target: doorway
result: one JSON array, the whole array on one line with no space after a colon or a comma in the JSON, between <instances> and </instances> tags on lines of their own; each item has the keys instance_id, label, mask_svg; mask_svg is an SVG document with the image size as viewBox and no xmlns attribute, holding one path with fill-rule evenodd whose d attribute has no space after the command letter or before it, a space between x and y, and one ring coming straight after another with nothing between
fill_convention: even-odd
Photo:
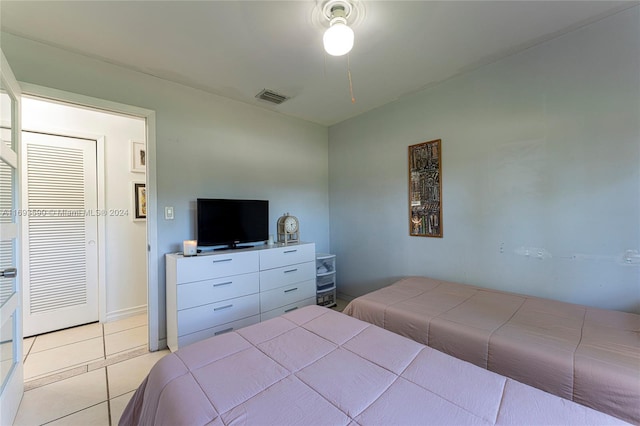
<instances>
[{"instance_id":1,"label":"doorway","mask_svg":"<svg viewBox=\"0 0 640 426\"><path fill-rule=\"evenodd\" d=\"M166 338L160 338L160 327L161 309L159 301L159 294L158 281L160 258L165 255L158 253L158 223L156 177L156 112L148 109L50 88L29 83L22 83L22 93L29 96L56 102L82 106L88 108L138 118L145 123L146 161L146 177L147 217L146 221L147 235L147 256L145 264L147 272L147 308L148 330L148 345L150 351L157 351L161 348L166 347Z\"/></svg>"},{"instance_id":2,"label":"doorway","mask_svg":"<svg viewBox=\"0 0 640 426\"><path fill-rule=\"evenodd\" d=\"M96 250L98 255L94 258L86 257L88 266L96 258L98 275L87 276L86 282L95 286L97 279L97 309L93 308L93 318L89 315L73 323L58 319L61 325L46 331L78 325L93 321L110 322L147 313L147 235L146 221L134 217L135 184L145 183L145 169L136 168L134 155L136 150L145 149L146 124L144 119L94 109L36 97L23 97L23 121L24 137L52 140L82 140L95 146L94 162L96 175L94 187L97 197L96 204L86 203L83 221L95 225L97 232L94 238L86 232L83 238L87 251ZM25 148L22 153L24 163L28 165L29 144L25 143ZM69 316L70 307L63 307L54 313ZM53 249L61 240L44 233L53 241ZM23 200L29 200L28 188L23 188ZM30 298L29 289L25 285L25 301ZM56 193L54 197L66 198L70 195ZM45 332L41 330L36 332L29 331L25 336ZM31 254L25 249L22 257L27 258ZM28 182L30 177L25 174L22 182ZM83 308L89 309L89 304L82 302ZM29 273L33 270L29 264Z\"/></svg>"}]
</instances>

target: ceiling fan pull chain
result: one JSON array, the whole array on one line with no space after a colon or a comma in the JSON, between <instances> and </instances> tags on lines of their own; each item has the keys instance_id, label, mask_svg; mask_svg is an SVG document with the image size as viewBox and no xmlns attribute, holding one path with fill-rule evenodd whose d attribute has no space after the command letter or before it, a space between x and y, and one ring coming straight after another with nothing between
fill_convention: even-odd
<instances>
[{"instance_id":1,"label":"ceiling fan pull chain","mask_svg":"<svg viewBox=\"0 0 640 426\"><path fill-rule=\"evenodd\" d=\"M324 58L323 65L323 74L325 81L327 78L327 65L326 67L327 61L326 62L327 57L327 53L323 54L323 60Z\"/></svg>"},{"instance_id":2,"label":"ceiling fan pull chain","mask_svg":"<svg viewBox=\"0 0 640 426\"><path fill-rule=\"evenodd\" d=\"M351 72L350 67L350 56L351 55L347 54L348 66L348 73L349 87L351 99L352 104L355 104L356 100L353 93L353 89Z\"/></svg>"}]
</instances>

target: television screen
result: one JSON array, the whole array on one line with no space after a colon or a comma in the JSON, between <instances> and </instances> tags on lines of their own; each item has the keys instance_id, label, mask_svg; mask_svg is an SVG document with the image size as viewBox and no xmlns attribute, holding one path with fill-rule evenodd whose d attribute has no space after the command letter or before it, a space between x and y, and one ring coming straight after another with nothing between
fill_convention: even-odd
<instances>
[{"instance_id":1,"label":"television screen","mask_svg":"<svg viewBox=\"0 0 640 426\"><path fill-rule=\"evenodd\" d=\"M198 198L197 203L197 238L199 246L208 246L227 245L234 248L238 244L268 240L269 224L269 205L267 200L208 199Z\"/></svg>"}]
</instances>

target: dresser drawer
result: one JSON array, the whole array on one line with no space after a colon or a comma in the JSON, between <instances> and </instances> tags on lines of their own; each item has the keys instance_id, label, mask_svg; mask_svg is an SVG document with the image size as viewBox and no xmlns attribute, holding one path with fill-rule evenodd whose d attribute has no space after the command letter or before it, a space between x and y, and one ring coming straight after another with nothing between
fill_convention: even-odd
<instances>
[{"instance_id":1,"label":"dresser drawer","mask_svg":"<svg viewBox=\"0 0 640 426\"><path fill-rule=\"evenodd\" d=\"M312 262L290 265L284 267L266 270L260 272L260 290L264 291L273 289L287 285L312 279L315 279L315 262Z\"/></svg>"},{"instance_id":2,"label":"dresser drawer","mask_svg":"<svg viewBox=\"0 0 640 426\"><path fill-rule=\"evenodd\" d=\"M182 347L186 345L194 343L201 340L245 327L260 322L260 315L255 315L250 317L217 326L196 332L181 336L178 339L178 346Z\"/></svg>"},{"instance_id":3,"label":"dresser drawer","mask_svg":"<svg viewBox=\"0 0 640 426\"><path fill-rule=\"evenodd\" d=\"M263 321L276 317L295 310L302 307L315 304L315 297L311 297L303 300L274 309L266 312L261 313L260 320Z\"/></svg>"},{"instance_id":4,"label":"dresser drawer","mask_svg":"<svg viewBox=\"0 0 640 426\"><path fill-rule=\"evenodd\" d=\"M240 253L229 253L210 255L203 255L195 257L178 258L176 268L176 283L178 284L229 276L239 274L258 272L259 268L259 256L258 252L242 252Z\"/></svg>"},{"instance_id":5,"label":"dresser drawer","mask_svg":"<svg viewBox=\"0 0 640 426\"><path fill-rule=\"evenodd\" d=\"M259 273L255 273L238 275L190 283L181 284L177 286L177 309L181 310L247 295L259 292Z\"/></svg>"},{"instance_id":6,"label":"dresser drawer","mask_svg":"<svg viewBox=\"0 0 640 426\"><path fill-rule=\"evenodd\" d=\"M293 244L287 246L260 251L260 269L263 270L277 268L289 265L313 261L315 262L315 244Z\"/></svg>"},{"instance_id":7,"label":"dresser drawer","mask_svg":"<svg viewBox=\"0 0 640 426\"><path fill-rule=\"evenodd\" d=\"M315 280L310 280L262 292L260 294L260 311L264 312L305 299L312 297L315 297L316 292L315 285Z\"/></svg>"},{"instance_id":8,"label":"dresser drawer","mask_svg":"<svg viewBox=\"0 0 640 426\"><path fill-rule=\"evenodd\" d=\"M259 314L260 310L260 295L254 294L188 309L178 311L178 335L180 336L213 327L222 324Z\"/></svg>"}]
</instances>

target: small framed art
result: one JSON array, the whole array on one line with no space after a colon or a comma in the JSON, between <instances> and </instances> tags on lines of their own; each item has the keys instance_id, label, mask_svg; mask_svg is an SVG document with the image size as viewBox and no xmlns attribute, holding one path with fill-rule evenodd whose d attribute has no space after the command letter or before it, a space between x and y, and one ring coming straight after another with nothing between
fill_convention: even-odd
<instances>
[{"instance_id":1,"label":"small framed art","mask_svg":"<svg viewBox=\"0 0 640 426\"><path fill-rule=\"evenodd\" d=\"M147 205L146 201L146 187L145 183L133 182L133 188L134 192L133 197L134 212L133 219L135 221L145 220L146 218Z\"/></svg>"},{"instance_id":2,"label":"small framed art","mask_svg":"<svg viewBox=\"0 0 640 426\"><path fill-rule=\"evenodd\" d=\"M145 142L131 140L131 171L138 173L145 173L146 169L146 155Z\"/></svg>"}]
</instances>

